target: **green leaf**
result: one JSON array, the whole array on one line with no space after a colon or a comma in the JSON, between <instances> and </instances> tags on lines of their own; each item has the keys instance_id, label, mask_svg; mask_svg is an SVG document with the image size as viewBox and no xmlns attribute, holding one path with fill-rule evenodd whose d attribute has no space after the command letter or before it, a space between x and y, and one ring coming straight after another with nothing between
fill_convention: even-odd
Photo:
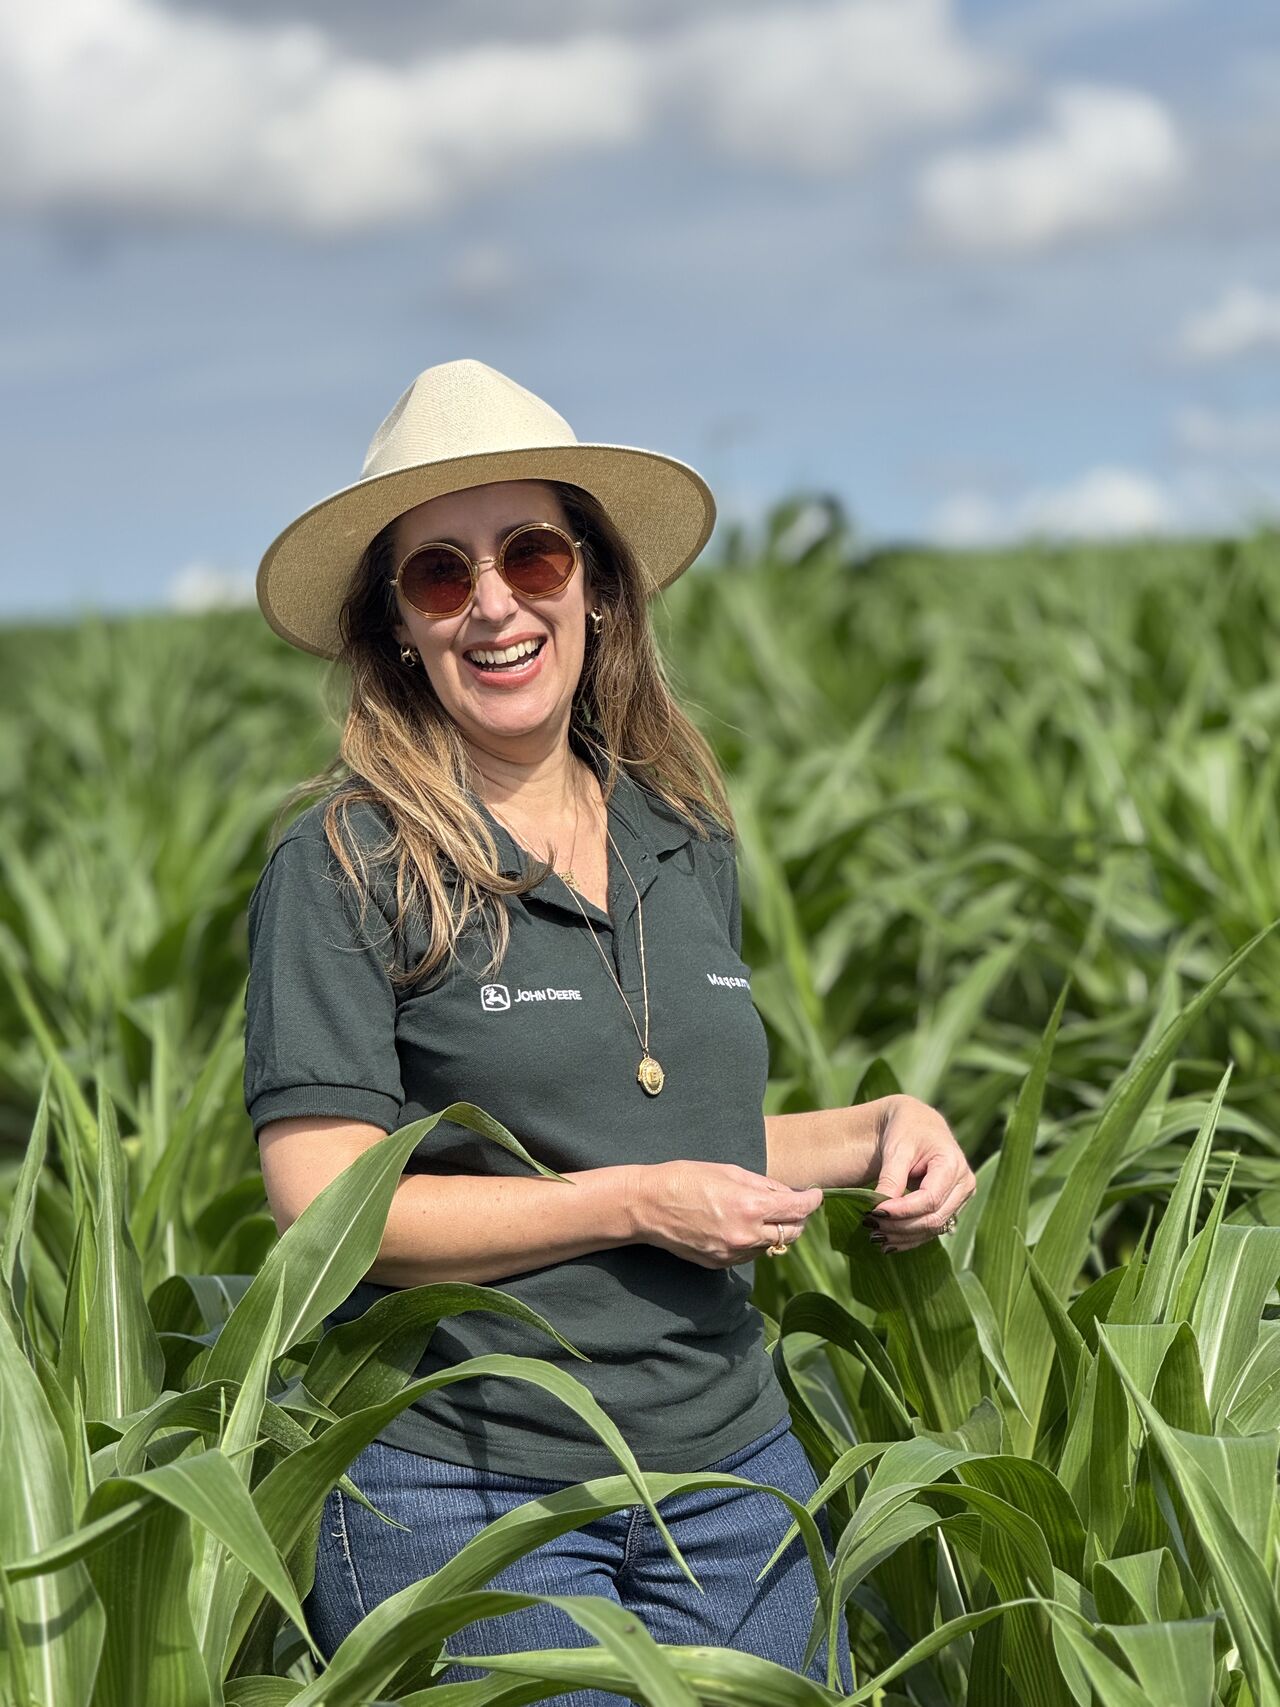
<instances>
[{"instance_id":1,"label":"green leaf","mask_svg":"<svg viewBox=\"0 0 1280 1707\"><path fill-rule=\"evenodd\" d=\"M1191 1320L1210 1260L1220 1227L1224 1224L1226 1209L1238 1156L1227 1154L1225 1177L1212 1203L1203 1227L1186 1248L1179 1262L1174 1284L1174 1299L1166 1314L1173 1320Z\"/></svg>"},{"instance_id":2,"label":"green leaf","mask_svg":"<svg viewBox=\"0 0 1280 1707\"><path fill-rule=\"evenodd\" d=\"M1001 1344L1001 1331L990 1301L977 1274L972 1270L961 1270L955 1276L969 1311L984 1359L999 1381L1014 1408L1025 1418L1025 1413L1019 1399L1012 1375L1005 1360Z\"/></svg>"},{"instance_id":3,"label":"green leaf","mask_svg":"<svg viewBox=\"0 0 1280 1707\"><path fill-rule=\"evenodd\" d=\"M35 1040L50 1072L74 1118L77 1137L89 1158L96 1157L97 1129L93 1116L74 1075L63 1060L61 1050L33 994L29 983L19 963L18 944L8 927L0 927L0 967L8 978L15 1001L30 1034Z\"/></svg>"},{"instance_id":4,"label":"green leaf","mask_svg":"<svg viewBox=\"0 0 1280 1707\"><path fill-rule=\"evenodd\" d=\"M1206 1400L1204 1381L1196 1338L1189 1324L1181 1321L1177 1326L1173 1339L1161 1363L1151 1394L1153 1406L1169 1424L1183 1431L1208 1435L1213 1430Z\"/></svg>"},{"instance_id":5,"label":"green leaf","mask_svg":"<svg viewBox=\"0 0 1280 1707\"><path fill-rule=\"evenodd\" d=\"M1194 1235L1198 1207L1203 1191L1213 1140L1233 1068L1229 1063L1206 1110L1196 1138L1181 1167L1175 1187L1156 1232L1135 1305L1134 1321L1164 1321L1172 1304L1178 1265Z\"/></svg>"},{"instance_id":6,"label":"green leaf","mask_svg":"<svg viewBox=\"0 0 1280 1707\"><path fill-rule=\"evenodd\" d=\"M97 1487L84 1514L90 1524L140 1495L166 1503L212 1534L277 1601L303 1634L310 1637L294 1587L249 1493L231 1461L219 1449L212 1449L130 1476L109 1478ZM190 1573L189 1565L183 1577L184 1594ZM96 1573L99 1553L90 1559Z\"/></svg>"},{"instance_id":7,"label":"green leaf","mask_svg":"<svg viewBox=\"0 0 1280 1707\"><path fill-rule=\"evenodd\" d=\"M979 1219L974 1243L973 1270L990 1301L1001 1340L1007 1328L1020 1275L1016 1247L1023 1242L1021 1231L1027 1224L1032 1166L1045 1089L1058 1031L1070 987L1069 977L1063 984L1000 1144L992 1182L977 1204Z\"/></svg>"},{"instance_id":8,"label":"green leaf","mask_svg":"<svg viewBox=\"0 0 1280 1707\"><path fill-rule=\"evenodd\" d=\"M87 1557L87 1567L106 1614L106 1634L93 1697L93 1707L138 1707L138 1703L165 1703L167 1707L214 1707L214 1696L191 1623L186 1593L191 1553L189 1523L180 1508L158 1500L150 1500L140 1524L121 1527ZM129 1482L112 1479L95 1491L90 1522L108 1519L121 1506L136 1503Z\"/></svg>"},{"instance_id":9,"label":"green leaf","mask_svg":"<svg viewBox=\"0 0 1280 1707\"><path fill-rule=\"evenodd\" d=\"M1132 1677L1089 1638L1085 1621L1061 1608L1045 1602L1052 1624L1055 1646L1060 1651L1065 1648L1075 1659L1099 1701L1109 1707L1151 1707L1150 1700Z\"/></svg>"},{"instance_id":10,"label":"green leaf","mask_svg":"<svg viewBox=\"0 0 1280 1707\"><path fill-rule=\"evenodd\" d=\"M236 1551L225 1557L221 1535L205 1526L194 1537L189 1599L196 1636L211 1678L221 1680L227 1669L228 1647L234 1614L249 1577L248 1560ZM266 1330L238 1392L220 1444L224 1456L248 1493L254 1446L258 1440L272 1362L272 1348L279 1342L286 1272L283 1267L277 1272L275 1296ZM292 1597L295 1589L283 1570L270 1577L259 1575L258 1580L273 1593L284 1609L291 1612L291 1605L279 1597L282 1582ZM270 1545L270 1537L257 1518L257 1507L249 1502L259 1531L255 1557L260 1564L269 1557L263 1543Z\"/></svg>"},{"instance_id":11,"label":"green leaf","mask_svg":"<svg viewBox=\"0 0 1280 1707\"><path fill-rule=\"evenodd\" d=\"M12 1306L12 1320L15 1327L25 1319L30 1236L38 1183L45 1161L47 1147L49 1075L46 1071L31 1133L12 1193L0 1243L0 1302L8 1301Z\"/></svg>"},{"instance_id":12,"label":"green leaf","mask_svg":"<svg viewBox=\"0 0 1280 1707\"><path fill-rule=\"evenodd\" d=\"M318 1401L345 1415L393 1395L418 1366L437 1322L469 1310L486 1310L518 1320L544 1332L574 1356L588 1359L536 1311L516 1297L495 1287L456 1282L440 1282L396 1291L376 1301L356 1319L336 1325L324 1333L308 1365L305 1380L307 1391Z\"/></svg>"},{"instance_id":13,"label":"green leaf","mask_svg":"<svg viewBox=\"0 0 1280 1707\"><path fill-rule=\"evenodd\" d=\"M1223 1224L1217 1231L1191 1315L1204 1369L1210 1415L1218 1423L1230 1409L1240 1378L1257 1345L1261 1312L1274 1291L1280 1272L1280 1227L1244 1227Z\"/></svg>"},{"instance_id":14,"label":"green leaf","mask_svg":"<svg viewBox=\"0 0 1280 1707\"><path fill-rule=\"evenodd\" d=\"M1100 1358L1095 1369L1088 1468L1088 1518L1091 1537L1103 1555L1110 1555L1128 1510L1132 1460L1128 1406L1123 1385L1111 1361Z\"/></svg>"},{"instance_id":15,"label":"green leaf","mask_svg":"<svg viewBox=\"0 0 1280 1707\"><path fill-rule=\"evenodd\" d=\"M1111 1091L1090 1140L1078 1156L1049 1216L1035 1248L1035 1258L1050 1289L1062 1296L1072 1287L1088 1251L1092 1224L1112 1175L1123 1158L1132 1132L1188 1032L1257 947L1280 923L1277 918L1240 947L1165 1029L1155 1046L1132 1063ZM1021 1440L1034 1439L1052 1355L1029 1277L1019 1290L1006 1343L1006 1357L1031 1422Z\"/></svg>"},{"instance_id":16,"label":"green leaf","mask_svg":"<svg viewBox=\"0 0 1280 1707\"><path fill-rule=\"evenodd\" d=\"M0 1500L0 1565L7 1565L60 1540L74 1528L70 1481L63 1439L33 1370L24 1358L6 1321L0 1318L0 1462L8 1467L6 1496ZM28 1684L35 1701L63 1707L88 1707L104 1636L104 1614L84 1565L76 1562L59 1571L27 1581L10 1581L4 1588L5 1620L21 1630L28 1671ZM7 1654L0 1654L0 1700L15 1683Z\"/></svg>"},{"instance_id":17,"label":"green leaf","mask_svg":"<svg viewBox=\"0 0 1280 1707\"><path fill-rule=\"evenodd\" d=\"M936 1239L915 1248L889 1254L877 1251L861 1228L862 1216L839 1199L827 1205L826 1216L832 1247L846 1255L853 1297L882 1315L888 1327L890 1350L899 1366L905 1386L927 1426L940 1429L959 1427L981 1397L981 1355L972 1317L945 1251Z\"/></svg>"},{"instance_id":18,"label":"green leaf","mask_svg":"<svg viewBox=\"0 0 1280 1707\"><path fill-rule=\"evenodd\" d=\"M796 1332L816 1334L858 1361L864 1371L864 1388L869 1381L875 1389L881 1412L891 1419L894 1431L900 1436L906 1436L911 1430L911 1419L903 1401L901 1386L894 1366L872 1330L833 1298L810 1290L791 1295L785 1302L779 1326L779 1341Z\"/></svg>"},{"instance_id":19,"label":"green leaf","mask_svg":"<svg viewBox=\"0 0 1280 1707\"><path fill-rule=\"evenodd\" d=\"M1220 1462L1243 1441L1211 1441L1170 1428L1143 1394L1116 1354L1108 1330L1099 1328L1099 1344L1120 1375L1170 1479L1176 1486L1209 1563L1257 1707L1280 1707L1280 1608L1260 1556L1232 1517L1204 1463L1205 1447L1216 1444ZM1267 1512L1273 1497L1277 1435L1257 1437L1266 1441L1271 1465ZM1249 1449L1249 1464L1256 1468L1257 1453Z\"/></svg>"},{"instance_id":20,"label":"green leaf","mask_svg":"<svg viewBox=\"0 0 1280 1707\"><path fill-rule=\"evenodd\" d=\"M901 1093L902 1088L898 1078L887 1060L882 1056L876 1056L866 1067L851 1100L851 1106L857 1106L872 1101L878 1101L884 1097Z\"/></svg>"},{"instance_id":21,"label":"green leaf","mask_svg":"<svg viewBox=\"0 0 1280 1707\"><path fill-rule=\"evenodd\" d=\"M1250 1432L1280 1425L1280 1322L1266 1320L1260 1324L1259 1341L1236 1382L1233 1395L1226 1409L1226 1421L1239 1432Z\"/></svg>"},{"instance_id":22,"label":"green leaf","mask_svg":"<svg viewBox=\"0 0 1280 1707\"><path fill-rule=\"evenodd\" d=\"M182 1198L191 1155L198 1152L207 1135L201 1130L210 1110L220 1107L228 1088L239 1079L243 1069L245 1009L243 986L238 985L226 1002L218 1028L205 1053L186 1098L175 1111L160 1154L148 1171L132 1217L132 1228L138 1248L145 1253L181 1218ZM259 1179L239 1182L232 1190L250 1185L258 1202L263 1197ZM203 1215L195 1230L202 1241L214 1235L202 1224Z\"/></svg>"},{"instance_id":23,"label":"green leaf","mask_svg":"<svg viewBox=\"0 0 1280 1707\"><path fill-rule=\"evenodd\" d=\"M537 1162L504 1128L472 1104L459 1102L403 1127L363 1151L314 1197L287 1229L232 1314L194 1378L205 1382L224 1377L242 1379L266 1328L273 1305L278 1272L287 1269L278 1342L272 1349L273 1358L315 1330L329 1313L347 1299L377 1257L395 1190L407 1161L419 1143L443 1118L464 1125L502 1144L546 1177L565 1178Z\"/></svg>"},{"instance_id":24,"label":"green leaf","mask_svg":"<svg viewBox=\"0 0 1280 1707\"><path fill-rule=\"evenodd\" d=\"M678 1566L690 1581L695 1581L655 1503L632 1452L619 1430L583 1383L544 1360L508 1354L488 1354L466 1360L412 1382L385 1401L352 1414L272 1468L255 1491L255 1501L268 1535L282 1554L288 1555L319 1509L338 1475L389 1422L421 1395L463 1379L492 1374L527 1380L556 1395L599 1436L618 1460ZM258 1609L255 1595L247 1593L238 1610L230 1643L237 1652Z\"/></svg>"},{"instance_id":25,"label":"green leaf","mask_svg":"<svg viewBox=\"0 0 1280 1707\"><path fill-rule=\"evenodd\" d=\"M295 1679L266 1676L247 1676L232 1679L227 1682L224 1696L226 1707L289 1707L304 1686ZM440 1697L440 1707L448 1707L445 1698Z\"/></svg>"},{"instance_id":26,"label":"green leaf","mask_svg":"<svg viewBox=\"0 0 1280 1707\"><path fill-rule=\"evenodd\" d=\"M843 1489L856 1473L881 1456L888 1449L888 1443L864 1443L850 1448L840 1455L807 1502L807 1509L816 1513L830 1502L833 1495ZM766 1564L758 1575L763 1578L801 1530L797 1519L783 1534Z\"/></svg>"},{"instance_id":27,"label":"green leaf","mask_svg":"<svg viewBox=\"0 0 1280 1707\"><path fill-rule=\"evenodd\" d=\"M1082 1576L1085 1535L1078 1511L1058 1479L1042 1464L1006 1454L971 1458L957 1467L957 1474L966 1484L984 1489L1026 1514L1043 1535L1053 1566L1074 1578Z\"/></svg>"},{"instance_id":28,"label":"green leaf","mask_svg":"<svg viewBox=\"0 0 1280 1707\"><path fill-rule=\"evenodd\" d=\"M598 1478L539 1499L507 1513L474 1538L430 1579L438 1595L452 1594L488 1581L512 1560L571 1526L582 1527L592 1511L618 1510L627 1495L621 1477ZM804 1663L806 1668L812 1657L825 1614L834 1626L839 1610L821 1537L808 1508L817 1509L816 1498L805 1506L783 1490L721 1472L705 1471L692 1473L649 1473L657 1499L716 1486L736 1486L773 1493L794 1513L786 1536L801 1534L818 1593L814 1632ZM759 1584L790 1542L784 1538L755 1580ZM837 1647L827 1649L830 1686L837 1686ZM929 1524L936 1524L936 1516L929 1514Z\"/></svg>"},{"instance_id":29,"label":"green leaf","mask_svg":"<svg viewBox=\"0 0 1280 1707\"><path fill-rule=\"evenodd\" d=\"M1067 1407L1067 1418L1069 1431L1077 1420L1086 1376L1091 1365L1091 1354L1082 1334L1056 1294L1052 1291L1035 1261L1032 1253L1028 1250L1025 1254L1026 1271L1051 1333L1060 1370Z\"/></svg>"},{"instance_id":30,"label":"green leaf","mask_svg":"<svg viewBox=\"0 0 1280 1707\"><path fill-rule=\"evenodd\" d=\"M906 1041L907 1060L902 1075L905 1082L913 1086L913 1094L929 1103L936 1095L959 1044L970 1035L979 1016L1008 977L1034 935L1036 927L1028 922L1010 933L1010 938L976 955L932 1008L926 1001L919 1007L916 1028Z\"/></svg>"},{"instance_id":31,"label":"green leaf","mask_svg":"<svg viewBox=\"0 0 1280 1707\"><path fill-rule=\"evenodd\" d=\"M684 1680L675 1656L684 1651L657 1645L637 1615L599 1595L542 1595L483 1590L431 1598L403 1611L376 1645L364 1643L361 1667L353 1665L347 1653L370 1619L366 1618L338 1648L322 1676L293 1699L296 1707L363 1707L409 1659L473 1621L538 1604L558 1605L603 1645L583 1653L607 1655L618 1670L620 1688L648 1700L674 1703L672 1707L696 1707L698 1697ZM783 1682L781 1700L816 1704L828 1699L826 1693L795 1673L752 1656L756 1664L795 1682L803 1694ZM549 1677L558 1650L508 1656L520 1671L536 1670L539 1679ZM451 1653L449 1657L469 1664L489 1665L490 1658Z\"/></svg>"},{"instance_id":32,"label":"green leaf","mask_svg":"<svg viewBox=\"0 0 1280 1707\"><path fill-rule=\"evenodd\" d=\"M1162 1707L1202 1707L1213 1699L1215 1669L1214 1638L1217 1618L1212 1616L1201 1619L1103 1626L1131 1668L1149 1702L1160 1702Z\"/></svg>"},{"instance_id":33,"label":"green leaf","mask_svg":"<svg viewBox=\"0 0 1280 1707\"><path fill-rule=\"evenodd\" d=\"M1092 1588L1098 1616L1107 1623L1160 1623L1175 1620L1182 1610L1183 1600L1177 1567L1169 1550L1163 1547L1141 1553L1097 1562L1092 1573Z\"/></svg>"},{"instance_id":34,"label":"green leaf","mask_svg":"<svg viewBox=\"0 0 1280 1707\"><path fill-rule=\"evenodd\" d=\"M83 1361L85 1406L89 1418L117 1418L141 1408L155 1398L163 1383L164 1358L143 1293L140 1263L128 1229L124 1161L114 1108L104 1086L99 1084L98 1199L94 1225L95 1269L85 1324Z\"/></svg>"}]
</instances>

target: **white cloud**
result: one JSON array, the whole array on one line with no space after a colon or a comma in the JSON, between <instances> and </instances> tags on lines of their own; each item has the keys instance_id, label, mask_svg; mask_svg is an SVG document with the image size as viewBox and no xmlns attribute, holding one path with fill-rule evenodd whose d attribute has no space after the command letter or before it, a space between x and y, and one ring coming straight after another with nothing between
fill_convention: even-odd
<instances>
[{"instance_id":1,"label":"white cloud","mask_svg":"<svg viewBox=\"0 0 1280 1707\"><path fill-rule=\"evenodd\" d=\"M1191 360L1210 361L1219 360L1258 350L1280 348L1280 292L1268 293L1244 284L1227 289L1213 306L1189 315L1180 329L1178 343L1179 352Z\"/></svg>"},{"instance_id":2,"label":"white cloud","mask_svg":"<svg viewBox=\"0 0 1280 1707\"><path fill-rule=\"evenodd\" d=\"M789 6L751 16L722 14L668 38L660 50L662 81L677 88L682 108L699 117L709 139L728 156L815 173L840 172L860 163L880 142L911 130L970 117L1014 85L1017 76L1010 66L963 39L950 0L845 0L799 13Z\"/></svg>"},{"instance_id":3,"label":"white cloud","mask_svg":"<svg viewBox=\"0 0 1280 1707\"><path fill-rule=\"evenodd\" d=\"M1179 450L1206 457L1266 461L1280 458L1280 410L1242 411L1238 413L1225 413L1198 406L1187 406L1177 411L1173 423L1174 438Z\"/></svg>"},{"instance_id":4,"label":"white cloud","mask_svg":"<svg viewBox=\"0 0 1280 1707\"><path fill-rule=\"evenodd\" d=\"M1149 476L1121 467L1100 465L1062 487L1036 487L1014 498L1001 500L975 490L954 493L936 511L932 533L944 543L961 547L1003 542L1030 537L1099 538L1157 533L1170 530L1176 523L1175 507L1166 491Z\"/></svg>"},{"instance_id":5,"label":"white cloud","mask_svg":"<svg viewBox=\"0 0 1280 1707\"><path fill-rule=\"evenodd\" d=\"M246 222L320 234L360 230L441 210L485 185L523 179L563 158L619 147L690 124L713 150L815 172L855 167L879 141L920 126L961 119L987 105L1014 76L995 56L964 41L948 0L837 0L799 12L790 4L684 19L631 36L598 27L543 42L487 40L393 61L364 57L312 23L269 23L168 8L157 0L58 0L47 6L0 5L0 206L31 210L86 208L161 220Z\"/></svg>"},{"instance_id":6,"label":"white cloud","mask_svg":"<svg viewBox=\"0 0 1280 1707\"><path fill-rule=\"evenodd\" d=\"M550 45L485 45L397 65L345 56L324 33L304 24L252 28L207 14L170 12L153 0L62 0L54 6L0 8L0 180L0 200L17 207L104 207L169 218L230 218L323 232L358 229L415 213L432 213L476 185L570 152L628 142L640 128L644 104L639 65L626 43L599 34Z\"/></svg>"},{"instance_id":7,"label":"white cloud","mask_svg":"<svg viewBox=\"0 0 1280 1707\"><path fill-rule=\"evenodd\" d=\"M254 574L223 569L201 562L193 562L176 571L170 578L165 593L165 603L173 609L189 613L220 608L236 608L253 605L256 601Z\"/></svg>"},{"instance_id":8,"label":"white cloud","mask_svg":"<svg viewBox=\"0 0 1280 1707\"><path fill-rule=\"evenodd\" d=\"M1185 152L1170 114L1154 96L1132 89L1074 83L1050 92L1048 121L1039 130L1007 143L952 150L925 166L917 183L918 200L927 222L940 237L960 247L1029 250L1085 233L1132 226L1166 204L1185 170Z\"/></svg>"}]
</instances>

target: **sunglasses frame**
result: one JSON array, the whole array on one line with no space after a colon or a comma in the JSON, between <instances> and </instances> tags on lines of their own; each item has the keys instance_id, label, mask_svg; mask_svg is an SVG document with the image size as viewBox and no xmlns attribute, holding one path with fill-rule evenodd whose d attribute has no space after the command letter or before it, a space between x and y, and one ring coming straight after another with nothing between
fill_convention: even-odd
<instances>
[{"instance_id":1,"label":"sunglasses frame","mask_svg":"<svg viewBox=\"0 0 1280 1707\"><path fill-rule=\"evenodd\" d=\"M460 605L446 612L423 611L405 596L405 602L419 615L429 620L441 620L462 615L474 599L481 564L493 562L507 585L519 598L538 599L549 597L563 590L581 564L580 548L586 543L586 536L576 540L556 524L538 521L527 521L516 526L504 537L495 556L473 559L461 548L444 541L425 541L413 547L400 562L390 583L393 591L403 591L401 579L405 567L418 553L428 549L449 551L460 557L467 566L471 581L470 592ZM543 593L528 593L513 585L505 573L505 557L508 546L517 536L531 529L547 530L557 535L571 547L573 562L564 579L556 586Z\"/></svg>"}]
</instances>

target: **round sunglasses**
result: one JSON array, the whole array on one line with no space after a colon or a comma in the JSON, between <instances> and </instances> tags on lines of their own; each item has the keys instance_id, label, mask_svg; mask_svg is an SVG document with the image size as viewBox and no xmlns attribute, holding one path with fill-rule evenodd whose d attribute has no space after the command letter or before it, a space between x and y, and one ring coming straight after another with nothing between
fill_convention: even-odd
<instances>
[{"instance_id":1,"label":"round sunglasses","mask_svg":"<svg viewBox=\"0 0 1280 1707\"><path fill-rule=\"evenodd\" d=\"M525 598L546 598L565 587L579 563L579 550L586 538L575 540L554 524L528 523L517 526L503 540L494 559L473 560L463 549L445 542L427 542L413 548L402 560L391 582L415 610L432 619L458 615L473 598L481 562L494 561L500 575L514 592Z\"/></svg>"}]
</instances>

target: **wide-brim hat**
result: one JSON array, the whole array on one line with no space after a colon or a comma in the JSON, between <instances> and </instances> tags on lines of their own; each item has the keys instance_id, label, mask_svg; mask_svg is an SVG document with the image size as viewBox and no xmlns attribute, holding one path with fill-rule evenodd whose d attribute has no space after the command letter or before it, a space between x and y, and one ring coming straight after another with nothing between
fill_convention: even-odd
<instances>
[{"instance_id":1,"label":"wide-brim hat","mask_svg":"<svg viewBox=\"0 0 1280 1707\"><path fill-rule=\"evenodd\" d=\"M672 456L633 446L579 442L567 421L542 399L482 361L466 358L440 363L420 373L380 424L366 454L360 479L313 505L285 527L264 553L255 579L258 602L269 625L285 642L329 659L340 652L339 612L367 543L396 516L429 499L470 486L522 478L572 482L598 499L637 559L649 595L672 582L693 562L711 534L717 508L709 486L693 468Z\"/></svg>"}]
</instances>

